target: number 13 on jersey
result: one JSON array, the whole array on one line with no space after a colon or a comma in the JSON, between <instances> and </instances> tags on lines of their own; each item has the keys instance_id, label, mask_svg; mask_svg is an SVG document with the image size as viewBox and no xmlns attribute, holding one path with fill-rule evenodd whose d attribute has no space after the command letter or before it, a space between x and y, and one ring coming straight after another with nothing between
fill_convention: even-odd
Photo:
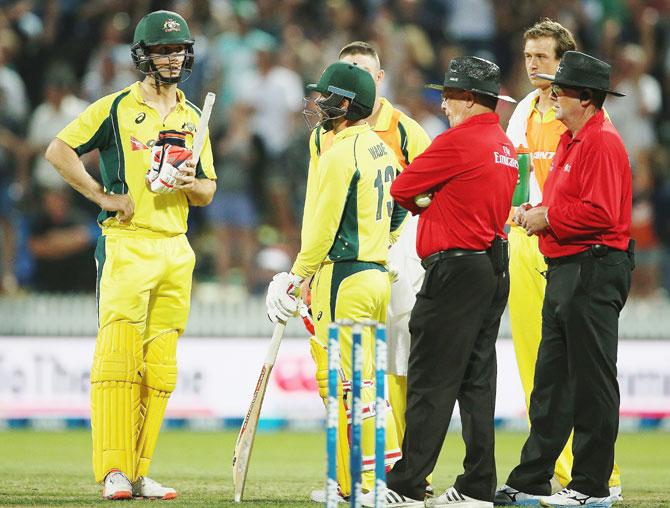
<instances>
[{"instance_id":1,"label":"number 13 on jersey","mask_svg":"<svg viewBox=\"0 0 670 508\"><path fill-rule=\"evenodd\" d=\"M385 184L391 184L395 177L395 169L391 166L387 166L383 171L383 177L382 174L382 169L377 170L377 175L374 181L374 185L377 190L378 196L378 201L376 215L376 220L378 221L382 219L382 210L384 198L384 188ZM386 210L389 218L391 217L393 212L393 200L389 198L386 202Z\"/></svg>"}]
</instances>

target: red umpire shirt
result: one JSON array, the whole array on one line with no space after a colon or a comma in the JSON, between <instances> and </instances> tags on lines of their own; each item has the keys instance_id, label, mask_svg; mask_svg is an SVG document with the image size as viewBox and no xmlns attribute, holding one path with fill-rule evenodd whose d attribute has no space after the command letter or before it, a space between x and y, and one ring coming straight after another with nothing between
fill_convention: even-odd
<instances>
[{"instance_id":1,"label":"red umpire shirt","mask_svg":"<svg viewBox=\"0 0 670 508\"><path fill-rule=\"evenodd\" d=\"M602 244L620 250L626 250L630 237L632 198L632 173L625 147L616 129L600 109L574 137L568 130L562 135L544 189L542 205L548 207L547 218L550 226L539 235L539 249L545 257L553 258L576 254L595 244Z\"/></svg>"},{"instance_id":2,"label":"red umpire shirt","mask_svg":"<svg viewBox=\"0 0 670 508\"><path fill-rule=\"evenodd\" d=\"M439 135L423 153L414 159L392 184L391 193L395 200L414 214L420 213L417 236L417 253L423 259L437 252L452 249L485 250L490 247L495 235L506 237L503 228L509 214L512 198L518 175L517 155L512 143L499 125L499 116L495 113L485 113L470 118ZM426 208L418 208L414 201L415 195L433 192L432 203Z\"/></svg>"}]
</instances>

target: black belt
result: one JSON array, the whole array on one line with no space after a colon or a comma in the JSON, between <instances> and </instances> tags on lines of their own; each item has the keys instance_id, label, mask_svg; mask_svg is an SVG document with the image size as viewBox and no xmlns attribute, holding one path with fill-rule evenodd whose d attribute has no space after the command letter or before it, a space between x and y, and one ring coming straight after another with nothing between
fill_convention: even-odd
<instances>
[{"instance_id":1,"label":"black belt","mask_svg":"<svg viewBox=\"0 0 670 508\"><path fill-rule=\"evenodd\" d=\"M457 249L448 249L450 250L440 251L435 253L428 256L421 261L422 266L426 269L434 263L443 259L459 257L463 256L478 255L487 254L488 251L484 250L474 251L475 250Z\"/></svg>"},{"instance_id":2,"label":"black belt","mask_svg":"<svg viewBox=\"0 0 670 508\"><path fill-rule=\"evenodd\" d=\"M590 246L588 249L579 253L571 255L553 258L544 257L545 261L549 266L566 264L578 261L583 258L592 257L600 258L614 252L626 252L621 250L610 247L606 245L598 244Z\"/></svg>"}]
</instances>

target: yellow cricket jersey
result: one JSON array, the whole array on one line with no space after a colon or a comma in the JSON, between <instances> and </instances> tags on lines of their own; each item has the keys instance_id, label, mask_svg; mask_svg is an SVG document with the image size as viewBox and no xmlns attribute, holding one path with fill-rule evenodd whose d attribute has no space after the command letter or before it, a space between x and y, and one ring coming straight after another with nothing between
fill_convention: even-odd
<instances>
[{"instance_id":1,"label":"yellow cricket jersey","mask_svg":"<svg viewBox=\"0 0 670 508\"><path fill-rule=\"evenodd\" d=\"M418 123L396 108L386 98L381 98L379 113L375 124L371 127L377 135L391 148L397 159L398 173L403 169L429 146L431 142L430 138ZM319 228L318 223L311 227L310 222L314 216L312 212L317 198L317 184L319 180L316 175L319 159L331 146L335 137L332 131L324 132L322 128L318 126L312 133L310 137L310 159L303 218L302 233L303 237L313 228ZM394 222L389 241L395 242L400 225ZM404 219L404 215L400 215L400 219Z\"/></svg>"},{"instance_id":2,"label":"yellow cricket jersey","mask_svg":"<svg viewBox=\"0 0 670 508\"><path fill-rule=\"evenodd\" d=\"M102 211L97 219L106 234L111 229L121 229L143 231L169 236L185 233L187 228L188 202L186 195L182 192L159 194L152 193L145 182L145 175L151 164L151 150L161 130L174 130L195 132L200 116L200 110L186 99L182 91L177 89L178 102L176 108L163 120L157 111L145 103L140 92L140 83L136 82L123 90L99 99L62 130L57 137L73 148L79 156L98 148L100 152L100 171L105 191L110 194L130 194L135 204L135 212L130 225L123 225L116 220L113 212ZM196 170L197 178L216 179L209 136L207 136ZM194 136L187 136L187 145L192 142Z\"/></svg>"},{"instance_id":3,"label":"yellow cricket jersey","mask_svg":"<svg viewBox=\"0 0 670 508\"><path fill-rule=\"evenodd\" d=\"M346 128L333 136L330 148L319 157L311 156L300 251L291 271L303 277L312 276L323 262L351 261L355 260L386 264L394 203L390 195L390 186L400 168L395 155L374 131L366 124Z\"/></svg>"}]
</instances>

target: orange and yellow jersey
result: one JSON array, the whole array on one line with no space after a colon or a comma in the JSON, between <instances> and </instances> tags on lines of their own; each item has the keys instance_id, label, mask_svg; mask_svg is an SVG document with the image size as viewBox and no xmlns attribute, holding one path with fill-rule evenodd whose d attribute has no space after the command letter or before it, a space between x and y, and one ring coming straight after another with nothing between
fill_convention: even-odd
<instances>
[{"instance_id":1,"label":"orange and yellow jersey","mask_svg":"<svg viewBox=\"0 0 670 508\"><path fill-rule=\"evenodd\" d=\"M371 126L373 131L382 139L395 155L400 172L430 145L431 139L417 122L395 107L386 99L382 97L380 101L380 109L375 124ZM313 202L315 198L317 177L312 176L317 166L319 158L329 149L335 136L331 130L326 132L320 127L316 127L310 137L310 158L303 224L303 231L310 217L308 213L313 209ZM390 242L395 242L399 234L399 226L391 232Z\"/></svg>"},{"instance_id":2,"label":"orange and yellow jersey","mask_svg":"<svg viewBox=\"0 0 670 508\"><path fill-rule=\"evenodd\" d=\"M560 137L564 133L567 128L563 123L556 119L555 111L552 107L543 114L536 107L539 97L536 97L533 101L528 116L526 134L527 143L534 169L534 177L541 193L548 175Z\"/></svg>"},{"instance_id":3,"label":"orange and yellow jersey","mask_svg":"<svg viewBox=\"0 0 670 508\"><path fill-rule=\"evenodd\" d=\"M114 212L101 211L98 220L105 234L113 230L123 229L168 236L186 233L189 205L186 195L180 191L163 194L152 193L145 182L145 175L151 164L151 148L162 130L186 131L194 134L200 118L200 110L186 99L182 91L177 89L177 106L163 119L156 110L145 103L140 92L140 83L136 82L123 90L99 99L62 130L57 137L73 148L78 156L99 148L100 156L100 171L105 192L112 194L131 194L135 207L134 215L130 224L121 224L116 220ZM210 142L207 135L195 175L199 178L216 179ZM188 135L187 148L192 144L193 135Z\"/></svg>"},{"instance_id":4,"label":"orange and yellow jersey","mask_svg":"<svg viewBox=\"0 0 670 508\"><path fill-rule=\"evenodd\" d=\"M367 123L346 128L333 136L330 148L319 156L311 158L308 179L308 192L301 235L301 249L291 271L305 278L314 274L322 263L345 261L360 261L385 264L388 256L389 232L393 229L392 220L395 211L390 192L391 184L400 168L395 155Z\"/></svg>"}]
</instances>

